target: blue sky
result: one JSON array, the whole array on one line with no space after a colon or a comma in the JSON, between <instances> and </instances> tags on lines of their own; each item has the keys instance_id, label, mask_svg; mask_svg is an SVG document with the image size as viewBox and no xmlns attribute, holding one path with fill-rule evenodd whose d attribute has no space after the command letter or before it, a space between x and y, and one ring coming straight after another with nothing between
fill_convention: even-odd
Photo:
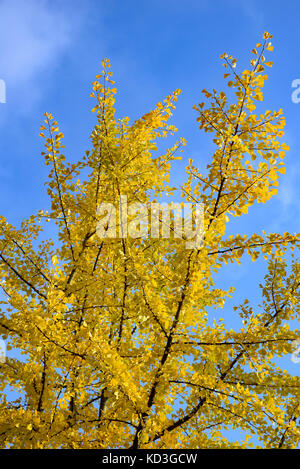
<instances>
[{"instance_id":1,"label":"blue sky","mask_svg":"<svg viewBox=\"0 0 300 469\"><path fill-rule=\"evenodd\" d=\"M6 82L6 103L0 105L0 213L17 226L22 219L47 206L47 197L44 190L47 171L41 156L43 141L38 135L44 111L52 112L65 135L66 155L74 161L89 147L89 136L95 117L92 113L91 85L104 57L110 58L118 90L117 107L119 116L128 115L133 120L152 109L158 101L177 88L183 89L172 121L179 129L178 135L187 138L184 160L176 165L172 174L175 182L181 182L188 158L192 158L204 169L210 158L212 148L206 136L198 130L192 105L201 101L201 89L206 88L226 89L219 55L225 51L237 58L241 68L248 66L251 50L266 29L273 34L274 51L271 55L274 63L265 86L263 108L273 110L282 108L287 120L285 141L291 148L286 157L287 173L281 177L278 195L266 204L254 205L247 216L233 222L231 230L238 233L299 231L300 212L298 203L300 191L297 179L300 172L300 142L298 138L300 118L300 106L291 101L292 81L300 77L299 17L300 5L298 1L260 0L172 0L87 0L83 1L33 0L0 0L0 78ZM241 267L228 267L218 279L218 286L226 288L234 284L238 290L232 302L239 303L245 297L258 301L256 285L262 280L265 270L263 262L253 263L245 258ZM221 312L228 324L234 323L230 304ZM299 365L292 364L288 358L281 363L293 373L299 373Z\"/></svg>"}]
</instances>

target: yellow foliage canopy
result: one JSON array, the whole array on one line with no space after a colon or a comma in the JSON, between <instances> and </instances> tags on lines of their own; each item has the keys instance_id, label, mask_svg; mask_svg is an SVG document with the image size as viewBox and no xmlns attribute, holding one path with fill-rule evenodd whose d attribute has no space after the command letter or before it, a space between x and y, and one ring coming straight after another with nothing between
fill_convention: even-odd
<instances>
[{"instance_id":1,"label":"yellow foliage canopy","mask_svg":"<svg viewBox=\"0 0 300 469\"><path fill-rule=\"evenodd\" d=\"M264 53L272 50L269 33L265 33L262 44L257 44L248 70L238 73L235 58L226 54L222 55L232 99L223 92L202 90L208 102L196 105L199 127L212 135L216 150L203 173L191 159L186 168L186 180L178 189L184 202L203 203L205 210L205 232L202 249L186 249L184 240L121 237L101 239L96 235L99 203L118 203L120 195L126 195L129 203L139 202L147 205L175 189L168 186L170 165L186 142L182 138L161 156L157 156L157 141L177 131L169 122L180 91L176 91L134 123L115 117L115 89L108 59L103 61L103 69L93 84L94 111L98 119L90 137L92 149L76 164L68 163L62 153L64 137L52 115L46 113L40 136L45 139L44 159L50 169L47 189L51 202L51 210L31 216L18 230L1 217L0 263L3 297L0 318L0 331L7 344L23 353L20 359L8 357L1 365L0 442L1 448L228 448L237 446L226 439L223 430L227 428L239 429L260 437L262 447L295 448L299 442L299 379L276 367L272 358L293 353L293 344L299 332L289 326L291 319L299 318L299 263L293 256L292 250L299 247L299 235L262 234L226 236L226 225L232 216L243 216L254 203L267 202L276 192L280 175L285 171L283 160L287 146L280 142L285 123L281 110L255 115L257 103L263 99L262 89L267 78ZM261 256L267 261L267 269L260 308L254 308L248 300L235 308L244 322L240 330L227 330L221 320L213 328L207 324L209 307L222 308L233 290L225 291L214 287L213 276L227 262L240 262L244 252L254 261ZM57 223L59 239L39 241L44 221ZM16 391L19 397L10 399L8 389ZM288 267L285 257L291 251L293 259ZM87 181L79 176L88 171ZM247 439L239 445L248 448Z\"/></svg>"}]
</instances>

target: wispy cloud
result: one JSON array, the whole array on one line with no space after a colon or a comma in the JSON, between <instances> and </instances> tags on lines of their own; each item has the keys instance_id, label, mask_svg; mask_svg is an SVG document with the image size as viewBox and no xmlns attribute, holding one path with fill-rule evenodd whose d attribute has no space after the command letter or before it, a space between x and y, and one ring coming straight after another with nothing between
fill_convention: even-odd
<instances>
[{"instance_id":1,"label":"wispy cloud","mask_svg":"<svg viewBox=\"0 0 300 469\"><path fill-rule=\"evenodd\" d=\"M241 10L244 16L248 17L250 19L252 26L254 26L256 32L257 28L261 29L261 31L264 27L264 15L263 15L260 3L255 0L230 0L231 5Z\"/></svg>"},{"instance_id":2,"label":"wispy cloud","mask_svg":"<svg viewBox=\"0 0 300 469\"><path fill-rule=\"evenodd\" d=\"M78 2L64 2L40 0L2 0L0 4L0 78L5 80L7 91L7 99L18 92L23 91L22 96L18 96L25 106L26 96L30 94L30 101L34 101L41 93L42 87L40 76L50 74L63 57L63 55L71 44L79 30L83 17L82 13L83 9Z\"/></svg>"}]
</instances>

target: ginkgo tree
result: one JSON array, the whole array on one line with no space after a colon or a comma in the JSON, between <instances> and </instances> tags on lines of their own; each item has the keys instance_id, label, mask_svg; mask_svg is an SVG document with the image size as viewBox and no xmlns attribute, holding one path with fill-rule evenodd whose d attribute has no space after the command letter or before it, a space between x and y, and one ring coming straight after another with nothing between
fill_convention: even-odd
<instances>
[{"instance_id":1,"label":"ginkgo tree","mask_svg":"<svg viewBox=\"0 0 300 469\"><path fill-rule=\"evenodd\" d=\"M63 153L63 135L52 115L46 112L40 135L45 139L44 158L50 172L46 185L52 206L24 221L18 229L1 216L0 262L1 290L0 334L7 346L7 358L1 365L0 441L2 448L249 448L251 436L262 448L295 448L299 443L299 378L278 367L275 358L292 354L299 332L293 325L299 316L299 263L295 254L299 246L300 236L288 233L281 234L226 235L226 227L233 217L245 217L250 207L267 201L276 194L279 178L285 171L283 159L288 148L281 140L285 123L282 110L255 113L267 75L265 54L273 50L268 32L253 50L249 69L238 72L235 58L226 54L222 56L229 93L203 90L205 101L195 106L199 128L211 134L216 151L207 161L206 169L199 168L200 162L187 160L185 181L176 188L169 186L171 162L184 156L185 139L180 139L161 155L159 151L159 139L172 136L177 130L169 121L181 90L176 90L152 110L131 124L129 118L117 119L115 115L115 88L109 61L105 58L102 71L93 83L96 123L91 135L90 150L76 163L68 162ZM171 194L179 194L181 202L204 205L204 231L202 247L188 250L183 239L145 236L97 236L100 203L117 204L125 194L129 203L149 204ZM229 290L218 289L213 281L226 263L241 263L247 255L265 261L266 270L260 306L252 306L249 299L234 307L230 314L240 316L241 328L228 330L223 321L208 325L212 308L227 308L226 301L234 295L234 286ZM229 428L247 435L240 444L227 438ZM47 239L45 227L55 222L58 232L58 239Z\"/></svg>"}]
</instances>

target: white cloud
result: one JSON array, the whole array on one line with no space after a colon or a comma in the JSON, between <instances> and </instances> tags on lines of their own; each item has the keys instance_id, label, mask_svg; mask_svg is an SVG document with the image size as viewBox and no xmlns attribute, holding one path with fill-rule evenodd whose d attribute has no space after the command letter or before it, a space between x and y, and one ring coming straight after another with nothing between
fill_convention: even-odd
<instances>
[{"instance_id":1,"label":"white cloud","mask_svg":"<svg viewBox=\"0 0 300 469\"><path fill-rule=\"evenodd\" d=\"M260 8L261 7L260 2L258 2L254 0L230 0L233 5L233 6L238 7L243 11L244 15L250 19L252 23L253 26L255 26L255 32L257 29L258 28L262 30L264 26L264 16Z\"/></svg>"},{"instance_id":2,"label":"white cloud","mask_svg":"<svg viewBox=\"0 0 300 469\"><path fill-rule=\"evenodd\" d=\"M298 164L294 163L295 164L287 166L287 171L284 176L280 176L278 192L273 201L276 205L276 216L271 223L268 224L267 231L274 232L278 232L289 231L293 234L297 229L298 225L296 221L299 217L299 209L298 205L299 195L299 189L297 182L300 168Z\"/></svg>"},{"instance_id":3,"label":"white cloud","mask_svg":"<svg viewBox=\"0 0 300 469\"><path fill-rule=\"evenodd\" d=\"M83 17L80 3L74 2L64 2L40 0L1 0L0 5L0 78L6 81L7 99L18 90L25 90L33 101L39 95L42 86L39 79L40 75L52 71L74 39L78 30ZM24 100L24 95L19 98Z\"/></svg>"},{"instance_id":4,"label":"white cloud","mask_svg":"<svg viewBox=\"0 0 300 469\"><path fill-rule=\"evenodd\" d=\"M278 198L285 209L287 208L295 202L294 192L295 192L294 186L295 180L295 173L293 170L293 174L291 174L285 177L283 181L280 185L278 193Z\"/></svg>"},{"instance_id":5,"label":"white cloud","mask_svg":"<svg viewBox=\"0 0 300 469\"><path fill-rule=\"evenodd\" d=\"M299 188L298 181L300 170L300 166L297 161L293 161L293 164L289 164L287 167L287 171L285 175L281 177L279 183L278 198L284 210L288 211L294 208L298 209L299 203Z\"/></svg>"}]
</instances>

